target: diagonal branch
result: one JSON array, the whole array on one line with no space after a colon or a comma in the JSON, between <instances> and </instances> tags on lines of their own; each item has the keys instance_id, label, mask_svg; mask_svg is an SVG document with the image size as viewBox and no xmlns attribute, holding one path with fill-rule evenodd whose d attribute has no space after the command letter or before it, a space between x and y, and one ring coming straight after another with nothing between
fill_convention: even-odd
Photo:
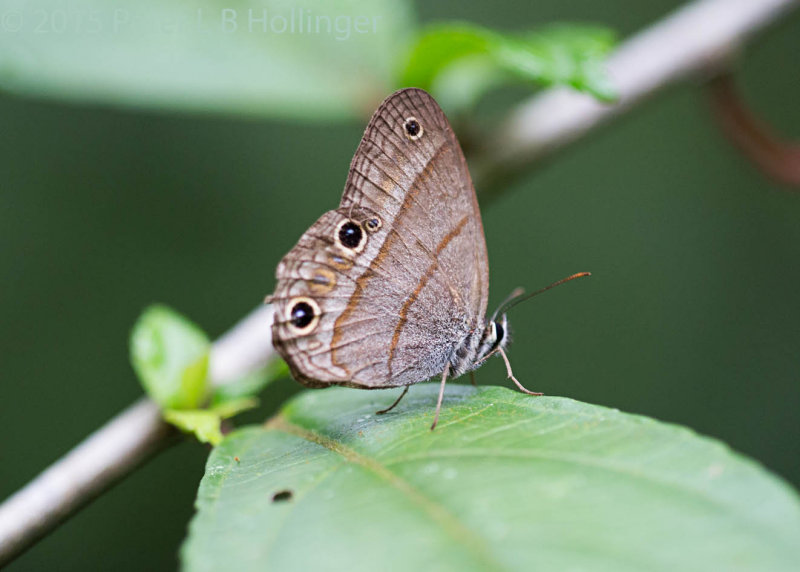
<instances>
[{"instance_id":1,"label":"diagonal branch","mask_svg":"<svg viewBox=\"0 0 800 572\"><path fill-rule=\"evenodd\" d=\"M518 106L493 135L489 137L472 162L478 187L491 194L523 171L580 139L666 88L688 79L706 75L728 63L754 34L798 5L797 0L699 0L685 6L628 40L608 59L608 71L619 94L618 102L606 105L588 95L564 88L549 89Z\"/></svg>"},{"instance_id":2,"label":"diagonal branch","mask_svg":"<svg viewBox=\"0 0 800 572\"><path fill-rule=\"evenodd\" d=\"M560 89L548 90L520 106L488 141L473 163L480 181L502 181L581 138L595 128L622 114L662 89L722 64L754 34L797 4L797 0L697 0L627 41L610 59L610 70L622 98L614 105L603 105L586 96ZM69 453L0 505L0 566L10 561L63 521L169 443L175 434L161 419L157 407L149 400L140 400L99 429ZM270 337L271 307L267 306L254 311L212 346L211 375L216 382L223 382L256 369L275 356Z\"/></svg>"},{"instance_id":3,"label":"diagonal branch","mask_svg":"<svg viewBox=\"0 0 800 572\"><path fill-rule=\"evenodd\" d=\"M0 567L12 560L70 516L116 483L153 455L177 441L178 433L162 419L160 411L156 404L147 398L142 398L116 416L0 505ZM274 354L271 343L272 306L264 306L252 312L212 345L210 374L213 381L218 384L237 379L250 372L260 369Z\"/></svg>"}]
</instances>

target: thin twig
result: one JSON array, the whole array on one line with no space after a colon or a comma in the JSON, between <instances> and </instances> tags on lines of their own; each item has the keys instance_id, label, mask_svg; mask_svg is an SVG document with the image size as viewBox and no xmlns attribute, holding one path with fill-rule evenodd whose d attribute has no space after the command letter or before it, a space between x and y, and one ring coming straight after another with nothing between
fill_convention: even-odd
<instances>
[{"instance_id":1,"label":"thin twig","mask_svg":"<svg viewBox=\"0 0 800 572\"><path fill-rule=\"evenodd\" d=\"M731 142L766 175L775 181L794 190L800 189L800 145L792 141L788 141L778 135L749 109L739 94L731 74L724 73L712 79L707 86L714 114L722 130Z\"/></svg>"},{"instance_id":2,"label":"thin twig","mask_svg":"<svg viewBox=\"0 0 800 572\"><path fill-rule=\"evenodd\" d=\"M700 0L686 5L623 43L608 60L607 68L620 97L614 104L602 103L588 95L565 88L550 89L519 105L495 132L490 135L471 162L477 187L487 196L495 193L517 175L634 107L665 88L698 76L707 76L710 71L725 66L749 38L798 4L798 0Z\"/></svg>"},{"instance_id":3,"label":"thin twig","mask_svg":"<svg viewBox=\"0 0 800 572\"><path fill-rule=\"evenodd\" d=\"M597 126L624 112L654 93L723 61L749 37L796 4L796 0L699 0L629 40L613 56L609 67L622 98L615 105L603 105L586 96L565 90L549 90L520 107L487 143L477 165L482 181L514 173L577 140ZM101 428L0 506L0 565L7 563L77 510L131 471L153 453L166 445L174 433L162 421L154 404L142 399ZM211 376L219 382L259 368L274 354L270 340L271 307L264 307L251 314L213 346Z\"/></svg>"}]
</instances>

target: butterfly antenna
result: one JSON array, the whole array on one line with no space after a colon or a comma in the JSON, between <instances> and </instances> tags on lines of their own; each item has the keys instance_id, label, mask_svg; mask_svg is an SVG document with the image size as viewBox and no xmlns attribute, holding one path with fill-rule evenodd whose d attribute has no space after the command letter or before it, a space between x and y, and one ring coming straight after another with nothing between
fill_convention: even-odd
<instances>
[{"instance_id":1,"label":"butterfly antenna","mask_svg":"<svg viewBox=\"0 0 800 572\"><path fill-rule=\"evenodd\" d=\"M548 290L578 278L591 276L591 272L580 272L557 281L547 286L529 294L522 296L523 292L521 288L516 289L512 293L503 303L494 314L492 320L499 314L505 313L511 308L516 305Z\"/></svg>"},{"instance_id":2,"label":"butterfly antenna","mask_svg":"<svg viewBox=\"0 0 800 572\"><path fill-rule=\"evenodd\" d=\"M495 321L496 318L502 308L503 308L513 300L523 295L525 290L521 287L517 287L503 300L494 313L489 321L491 322Z\"/></svg>"}]
</instances>

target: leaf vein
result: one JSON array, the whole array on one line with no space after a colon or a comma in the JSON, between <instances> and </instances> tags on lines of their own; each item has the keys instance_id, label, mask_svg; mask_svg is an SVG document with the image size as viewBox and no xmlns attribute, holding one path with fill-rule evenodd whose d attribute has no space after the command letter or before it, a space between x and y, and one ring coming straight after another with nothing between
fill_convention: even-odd
<instances>
[{"instance_id":1,"label":"leaf vein","mask_svg":"<svg viewBox=\"0 0 800 572\"><path fill-rule=\"evenodd\" d=\"M371 472L402 493L440 525L445 532L458 543L464 546L480 560L488 570L500 570L504 568L489 551L483 538L461 522L442 505L429 497L374 459L367 457L338 441L294 424L289 421L281 414L267 422L267 428L299 437L323 447L341 456L347 461L357 464Z\"/></svg>"}]
</instances>

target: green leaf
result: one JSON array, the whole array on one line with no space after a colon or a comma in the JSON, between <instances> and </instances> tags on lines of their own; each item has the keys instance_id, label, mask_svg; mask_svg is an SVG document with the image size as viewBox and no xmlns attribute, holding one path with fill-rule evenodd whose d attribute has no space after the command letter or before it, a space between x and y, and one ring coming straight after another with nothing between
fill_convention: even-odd
<instances>
[{"instance_id":1,"label":"green leaf","mask_svg":"<svg viewBox=\"0 0 800 572\"><path fill-rule=\"evenodd\" d=\"M218 445L222 441L223 437L220 426L222 419L218 413L210 410L199 409L185 410L166 409L163 413L166 421L186 432L192 433L200 442L209 443L214 446Z\"/></svg>"},{"instance_id":2,"label":"green leaf","mask_svg":"<svg viewBox=\"0 0 800 572\"><path fill-rule=\"evenodd\" d=\"M397 52L416 28L409 0L242 0L227 3L187 2L183 0L80 0L65 3L60 0L40 0L36 2L15 2L3 9L0 36L0 90L52 98L184 111L218 111L304 119L341 119L363 114L391 90Z\"/></svg>"},{"instance_id":3,"label":"green leaf","mask_svg":"<svg viewBox=\"0 0 800 572\"><path fill-rule=\"evenodd\" d=\"M130 340L131 362L147 394L163 408L190 409L199 406L208 394L207 377L210 343L204 332L180 314L163 305L153 305L144 311L133 328Z\"/></svg>"},{"instance_id":4,"label":"green leaf","mask_svg":"<svg viewBox=\"0 0 800 572\"><path fill-rule=\"evenodd\" d=\"M256 407L258 403L258 399L250 397L231 400L210 409L165 409L163 415L165 420L185 432L192 433L200 442L209 443L214 446L218 445L222 440L221 424L222 420L232 417L243 411Z\"/></svg>"},{"instance_id":5,"label":"green leaf","mask_svg":"<svg viewBox=\"0 0 800 572\"><path fill-rule=\"evenodd\" d=\"M603 27L567 25L562 24L552 26L530 34L518 40L511 40L506 47L507 51L500 57L509 61L509 69L518 71L523 76L541 74L543 83L568 85L581 91L585 91L604 101L612 101L618 96L605 69L605 59L617 43L615 31Z\"/></svg>"},{"instance_id":6,"label":"green leaf","mask_svg":"<svg viewBox=\"0 0 800 572\"><path fill-rule=\"evenodd\" d=\"M433 90L443 99L462 107L472 104L489 89L501 83L517 80L531 81L543 85L561 84L590 93L604 101L612 100L617 96L604 69L604 60L615 44L615 34L608 29L594 26L556 25L523 35L503 34L471 24L449 23L429 27L420 35L411 51L402 74L402 83Z\"/></svg>"},{"instance_id":7,"label":"green leaf","mask_svg":"<svg viewBox=\"0 0 800 572\"><path fill-rule=\"evenodd\" d=\"M502 41L500 35L487 29L471 24L450 23L430 26L421 32L408 57L402 77L402 84L429 89L438 75L448 66L459 59L476 55L489 55L494 45Z\"/></svg>"},{"instance_id":8,"label":"green leaf","mask_svg":"<svg viewBox=\"0 0 800 572\"><path fill-rule=\"evenodd\" d=\"M181 553L185 571L211 570L429 570L632 570L760 570L795 570L800 559L800 499L787 484L722 444L681 427L557 397L531 397L499 387L448 386L438 428L430 430L438 386L426 383L415 387L392 413L376 417L375 411L390 404L398 393L337 389L304 392L265 426L246 428L231 434L211 454L198 493L196 514Z\"/></svg>"}]
</instances>

